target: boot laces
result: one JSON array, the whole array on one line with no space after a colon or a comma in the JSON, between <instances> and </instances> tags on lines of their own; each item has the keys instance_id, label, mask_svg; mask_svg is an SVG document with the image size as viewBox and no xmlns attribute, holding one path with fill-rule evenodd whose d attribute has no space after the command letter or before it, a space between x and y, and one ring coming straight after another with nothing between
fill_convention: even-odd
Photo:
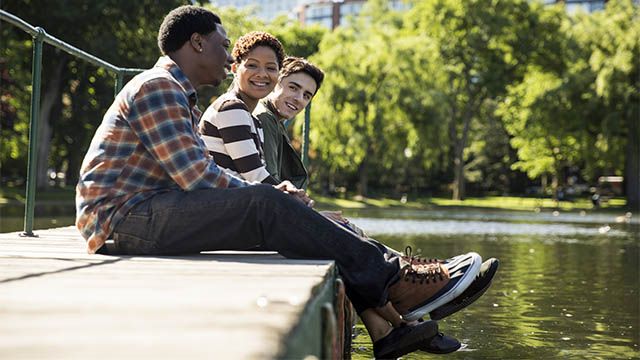
<instances>
[{"instance_id":1,"label":"boot laces","mask_svg":"<svg viewBox=\"0 0 640 360\"><path fill-rule=\"evenodd\" d=\"M417 255L412 255L412 247L410 246L406 246L405 251L405 255L401 257L410 264L413 265L424 265L436 263L442 262L438 259L434 258L424 258L419 256L419 251Z\"/></svg>"},{"instance_id":2,"label":"boot laces","mask_svg":"<svg viewBox=\"0 0 640 360\"><path fill-rule=\"evenodd\" d=\"M431 282L435 282L444 280L444 278L441 266L439 263L432 263L427 266L422 266L418 268L414 268L411 264L408 264L403 267L403 279L406 281L411 281L412 283L427 284Z\"/></svg>"}]
</instances>

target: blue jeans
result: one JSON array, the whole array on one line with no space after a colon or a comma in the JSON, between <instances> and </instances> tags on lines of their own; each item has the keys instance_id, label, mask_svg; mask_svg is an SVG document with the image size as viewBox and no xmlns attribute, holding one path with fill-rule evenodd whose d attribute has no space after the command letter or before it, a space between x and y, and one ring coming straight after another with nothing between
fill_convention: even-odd
<instances>
[{"instance_id":1,"label":"blue jeans","mask_svg":"<svg viewBox=\"0 0 640 360\"><path fill-rule=\"evenodd\" d=\"M205 189L185 192L176 190L159 194L135 206L123 220L115 226L113 237L117 253L125 255L172 255L194 253L202 251L267 249L275 251L288 258L301 259L326 259L335 261L344 280L348 296L359 313L368 308L385 305L388 295L388 286L398 280L399 265L397 257L385 259L386 248L373 240L361 238L340 227L292 197L268 185L257 185L244 188L228 189Z\"/></svg>"}]
</instances>

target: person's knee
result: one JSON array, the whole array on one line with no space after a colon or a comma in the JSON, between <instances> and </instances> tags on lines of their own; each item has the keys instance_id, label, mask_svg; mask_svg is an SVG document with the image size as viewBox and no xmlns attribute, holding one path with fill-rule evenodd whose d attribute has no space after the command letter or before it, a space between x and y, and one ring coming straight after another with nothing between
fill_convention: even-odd
<instances>
[{"instance_id":1,"label":"person's knee","mask_svg":"<svg viewBox=\"0 0 640 360\"><path fill-rule=\"evenodd\" d=\"M253 194L252 194L257 200L264 201L268 203L275 203L279 202L286 201L288 195L270 185L260 184L251 186Z\"/></svg>"},{"instance_id":2,"label":"person's knee","mask_svg":"<svg viewBox=\"0 0 640 360\"><path fill-rule=\"evenodd\" d=\"M283 208L287 210L296 212L305 211L303 208L307 208L307 206L293 196L283 192L270 185L259 184L251 187L255 187L253 196L255 201L264 205L268 208L274 210L277 208Z\"/></svg>"}]
</instances>

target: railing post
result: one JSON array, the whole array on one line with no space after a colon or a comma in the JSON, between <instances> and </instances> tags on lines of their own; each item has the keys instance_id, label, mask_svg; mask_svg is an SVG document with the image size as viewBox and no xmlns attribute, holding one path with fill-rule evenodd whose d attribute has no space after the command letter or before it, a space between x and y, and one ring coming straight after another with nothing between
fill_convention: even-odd
<instances>
[{"instance_id":1,"label":"railing post","mask_svg":"<svg viewBox=\"0 0 640 360\"><path fill-rule=\"evenodd\" d=\"M309 158L308 160L309 137L310 121L311 102L305 107L305 119L303 129L302 157L302 162L306 169L308 167Z\"/></svg>"},{"instance_id":2,"label":"railing post","mask_svg":"<svg viewBox=\"0 0 640 360\"><path fill-rule=\"evenodd\" d=\"M122 88L123 87L124 77L123 73L120 71L119 70L116 74L116 79L115 86L114 97L116 97Z\"/></svg>"},{"instance_id":3,"label":"railing post","mask_svg":"<svg viewBox=\"0 0 640 360\"><path fill-rule=\"evenodd\" d=\"M42 51L45 34L44 28L36 27L37 32L33 38L32 85L30 117L29 144L28 163L28 167L26 189L26 197L24 227L24 231L23 236L35 237L36 236L33 232L33 227L35 200L37 165L38 129L38 124L40 116L40 98L42 59Z\"/></svg>"}]
</instances>

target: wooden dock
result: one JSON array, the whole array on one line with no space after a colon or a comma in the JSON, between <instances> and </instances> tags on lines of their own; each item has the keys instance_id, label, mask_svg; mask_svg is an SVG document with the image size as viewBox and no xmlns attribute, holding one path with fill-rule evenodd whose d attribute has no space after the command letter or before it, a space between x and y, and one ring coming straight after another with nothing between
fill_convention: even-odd
<instances>
[{"instance_id":1,"label":"wooden dock","mask_svg":"<svg viewBox=\"0 0 640 360\"><path fill-rule=\"evenodd\" d=\"M349 345L352 316L333 262L290 260L271 252L211 252L193 256L155 257L87 255L84 241L74 226L47 230L36 230L36 238L20 237L18 233L0 234L0 359L136 358L173 359L177 358L204 359L341 358Z\"/></svg>"}]
</instances>

